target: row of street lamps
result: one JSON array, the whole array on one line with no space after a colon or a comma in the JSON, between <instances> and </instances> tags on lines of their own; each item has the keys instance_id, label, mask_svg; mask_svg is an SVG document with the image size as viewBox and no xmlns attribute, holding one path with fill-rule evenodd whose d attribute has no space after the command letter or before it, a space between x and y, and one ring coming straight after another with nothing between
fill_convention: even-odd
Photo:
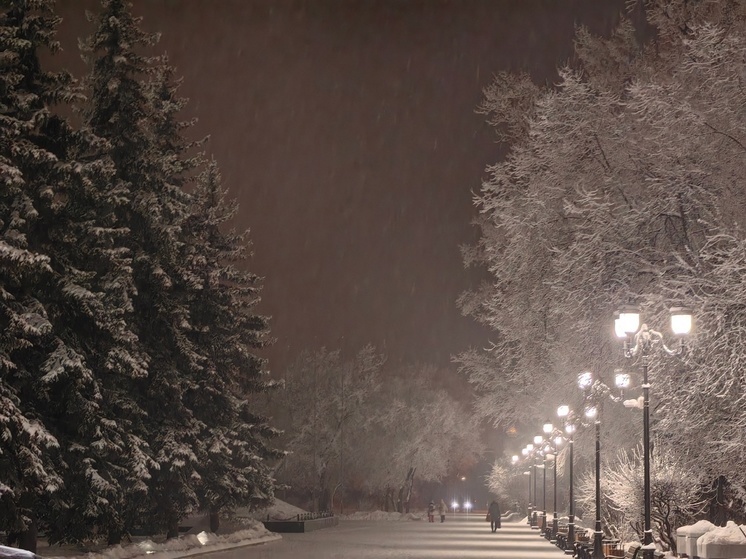
<instances>
[{"instance_id":1,"label":"row of street lamps","mask_svg":"<svg viewBox=\"0 0 746 559\"><path fill-rule=\"evenodd\" d=\"M672 331L679 340L679 345L671 349L664 343L662 334L649 328L647 324L640 324L640 313L636 307L626 306L619 310L614 323L616 335L624 341L624 356L629 359L638 357L642 370L642 406L635 400L624 401L626 407L643 407L643 458L644 510L643 559L652 559L655 548L651 526L650 465L650 421L649 408L650 386L648 377L649 357L654 348L660 348L668 355L680 355L684 348L684 337L690 333L692 326L692 312L682 307L671 308L670 314ZM550 539L556 541L558 530L556 472L556 455L559 446L566 441L568 445L569 507L567 540L570 548L565 551L571 554L575 538L573 480L573 435L577 427L582 424L581 418L566 405L561 405L556 413L564 421L564 431L557 430L549 420L543 426L543 435L536 435L533 443L521 450L525 459L532 458L534 489L534 501L538 501L536 490L536 467L543 468L544 483L543 508L541 515L541 536L547 535L546 514L546 473L547 459L552 456L554 468L554 510ZM584 395L586 420L595 426L595 521L592 559L604 559L601 518L600 471L600 408L603 398L608 395L615 401L622 401L621 397L612 396L610 389L590 372L583 372L578 377L578 384ZM622 391L630 386L630 375L618 371L615 375L615 384ZM531 468L529 473L529 522L532 515L531 485ZM520 457L516 455L512 457L514 463L520 462ZM541 458L542 466L537 466L536 457Z\"/></svg>"}]
</instances>

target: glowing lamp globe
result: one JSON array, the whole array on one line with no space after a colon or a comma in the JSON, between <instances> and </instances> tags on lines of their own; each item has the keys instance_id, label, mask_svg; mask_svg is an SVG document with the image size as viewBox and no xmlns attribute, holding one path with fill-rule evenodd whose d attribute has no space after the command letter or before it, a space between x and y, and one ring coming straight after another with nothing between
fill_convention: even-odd
<instances>
[{"instance_id":1,"label":"glowing lamp globe","mask_svg":"<svg viewBox=\"0 0 746 559\"><path fill-rule=\"evenodd\" d=\"M674 334L681 336L689 334L692 328L692 314L689 309L681 307L675 307L670 310L671 318L671 327Z\"/></svg>"},{"instance_id":2,"label":"glowing lamp globe","mask_svg":"<svg viewBox=\"0 0 746 559\"><path fill-rule=\"evenodd\" d=\"M624 333L621 337L632 336L639 330L640 324L640 315L638 307L628 305L621 308L616 322L615 323L615 331Z\"/></svg>"}]
</instances>

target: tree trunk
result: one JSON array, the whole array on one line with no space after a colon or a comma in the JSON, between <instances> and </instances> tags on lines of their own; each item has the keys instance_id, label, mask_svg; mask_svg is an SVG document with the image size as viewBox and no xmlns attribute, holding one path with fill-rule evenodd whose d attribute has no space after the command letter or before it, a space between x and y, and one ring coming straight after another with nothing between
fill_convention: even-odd
<instances>
[{"instance_id":1,"label":"tree trunk","mask_svg":"<svg viewBox=\"0 0 746 559\"><path fill-rule=\"evenodd\" d=\"M320 494L319 505L319 512L326 511L330 510L330 491L328 487L323 487Z\"/></svg>"},{"instance_id":2,"label":"tree trunk","mask_svg":"<svg viewBox=\"0 0 746 559\"><path fill-rule=\"evenodd\" d=\"M36 521L33 517L26 529L18 534L18 547L36 554L37 549L37 526Z\"/></svg>"},{"instance_id":3,"label":"tree trunk","mask_svg":"<svg viewBox=\"0 0 746 559\"><path fill-rule=\"evenodd\" d=\"M179 518L175 513L171 512L167 520L167 530L166 539L172 539L177 538L179 534Z\"/></svg>"},{"instance_id":4,"label":"tree trunk","mask_svg":"<svg viewBox=\"0 0 746 559\"><path fill-rule=\"evenodd\" d=\"M110 546L117 545L121 544L123 535L122 529L118 528L113 529L109 530L107 537L107 545Z\"/></svg>"},{"instance_id":5,"label":"tree trunk","mask_svg":"<svg viewBox=\"0 0 746 559\"><path fill-rule=\"evenodd\" d=\"M211 509L209 513L209 526L211 532L217 534L219 530L220 524L219 513L218 509Z\"/></svg>"},{"instance_id":6,"label":"tree trunk","mask_svg":"<svg viewBox=\"0 0 746 559\"><path fill-rule=\"evenodd\" d=\"M710 500L708 514L710 521L717 526L725 526L728 518L725 502L725 488L727 481L725 477L721 475L713 481L712 488L714 493L712 499Z\"/></svg>"},{"instance_id":7,"label":"tree trunk","mask_svg":"<svg viewBox=\"0 0 746 559\"><path fill-rule=\"evenodd\" d=\"M406 490L406 497L404 503L404 512L409 513L410 511L410 502L412 493L415 469L416 468L411 467L408 472L405 484Z\"/></svg>"}]
</instances>

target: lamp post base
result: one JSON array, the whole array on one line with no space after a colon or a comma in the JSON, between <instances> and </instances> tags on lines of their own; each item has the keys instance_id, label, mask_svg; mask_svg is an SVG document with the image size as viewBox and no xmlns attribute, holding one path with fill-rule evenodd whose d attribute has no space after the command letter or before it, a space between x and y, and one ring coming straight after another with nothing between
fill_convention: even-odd
<instances>
[{"instance_id":1,"label":"lamp post base","mask_svg":"<svg viewBox=\"0 0 746 559\"><path fill-rule=\"evenodd\" d=\"M550 541L555 544L557 540L558 528L558 519L556 511L553 514L551 533Z\"/></svg>"},{"instance_id":2,"label":"lamp post base","mask_svg":"<svg viewBox=\"0 0 746 559\"><path fill-rule=\"evenodd\" d=\"M600 525L600 521L597 521L596 525L596 529L594 532L594 542L592 555L592 559L605 559L605 555L603 551L603 533Z\"/></svg>"}]
</instances>

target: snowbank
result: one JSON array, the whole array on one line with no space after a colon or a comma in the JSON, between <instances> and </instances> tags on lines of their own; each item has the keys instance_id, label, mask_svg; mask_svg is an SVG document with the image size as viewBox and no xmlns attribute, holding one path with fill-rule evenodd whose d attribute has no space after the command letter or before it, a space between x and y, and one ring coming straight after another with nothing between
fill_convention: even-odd
<instances>
[{"instance_id":1,"label":"snowbank","mask_svg":"<svg viewBox=\"0 0 746 559\"><path fill-rule=\"evenodd\" d=\"M697 556L705 558L717 558L721 559L738 558L746 557L746 530L732 521L728 521L725 527L717 527L707 532L698 538L696 545L697 551Z\"/></svg>"},{"instance_id":2,"label":"snowbank","mask_svg":"<svg viewBox=\"0 0 746 559\"><path fill-rule=\"evenodd\" d=\"M248 528L237 532L221 536L205 532L194 535L189 535L160 543L156 543L151 540L146 540L126 546L117 545L106 549L100 552L83 554L86 559L129 559L146 556L150 559L169 559L233 548L241 544L246 545L278 540L282 537L265 529L260 521L246 521L251 524Z\"/></svg>"},{"instance_id":3,"label":"snowbank","mask_svg":"<svg viewBox=\"0 0 746 559\"><path fill-rule=\"evenodd\" d=\"M709 521L705 520L699 520L694 524L680 527L676 531L678 535L678 533L685 534L703 534L718 527Z\"/></svg>"},{"instance_id":4,"label":"snowbank","mask_svg":"<svg viewBox=\"0 0 746 559\"><path fill-rule=\"evenodd\" d=\"M159 543L149 539L130 544L113 546L96 552L84 553L68 546L62 547L41 547L38 552L48 559L68 559L73 556L88 559L129 559L146 556L150 559L169 559L210 552L279 540L282 536L266 529L261 521L267 518L284 519L308 512L276 498L273 506L257 511L250 511L246 509L238 509L234 519L221 519L221 532L226 529L231 532L218 535L208 532L209 520L206 514L196 515L184 520L184 525L193 527L185 536Z\"/></svg>"},{"instance_id":5,"label":"snowbank","mask_svg":"<svg viewBox=\"0 0 746 559\"><path fill-rule=\"evenodd\" d=\"M742 544L746 545L746 530L732 521L728 521L725 527L715 527L704 534L699 538L698 543L707 544Z\"/></svg>"}]
</instances>

